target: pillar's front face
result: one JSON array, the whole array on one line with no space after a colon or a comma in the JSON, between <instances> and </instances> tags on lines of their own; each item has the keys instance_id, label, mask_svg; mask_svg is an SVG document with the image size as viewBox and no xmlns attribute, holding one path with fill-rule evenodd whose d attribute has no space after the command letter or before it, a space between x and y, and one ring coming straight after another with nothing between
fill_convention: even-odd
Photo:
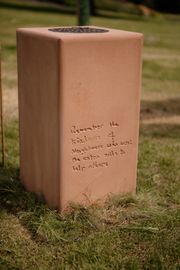
<instances>
[{"instance_id":1,"label":"pillar's front face","mask_svg":"<svg viewBox=\"0 0 180 270\"><path fill-rule=\"evenodd\" d=\"M110 193L123 193L134 192L136 188L136 175L138 142L139 104L141 53L142 40L140 35L125 36L122 32L117 32L102 34L91 36L71 37L67 37L62 41L60 46L61 64L61 93L62 105L60 146L61 160L61 185L60 196L62 207L69 201L91 202L101 198Z\"/></svg>"},{"instance_id":2,"label":"pillar's front face","mask_svg":"<svg viewBox=\"0 0 180 270\"><path fill-rule=\"evenodd\" d=\"M69 201L87 203L104 198L109 193L119 194L134 192L136 188L136 176L138 141L139 111L141 64L142 35L140 34L108 29L108 32L100 33L62 33L50 31L46 29L35 30L34 38L39 35L44 36L48 40L53 40L58 45L57 54L57 64L53 70L48 70L48 76L44 75L44 80L48 80L50 75L58 71L59 77L57 80L57 94L58 100L54 105L59 107L57 109L58 128L54 130L58 133L57 150L58 165L57 179L52 179L58 188L59 208L64 209ZM50 96L52 89L46 89ZM51 174L51 167L49 167L49 177Z\"/></svg>"}]
</instances>

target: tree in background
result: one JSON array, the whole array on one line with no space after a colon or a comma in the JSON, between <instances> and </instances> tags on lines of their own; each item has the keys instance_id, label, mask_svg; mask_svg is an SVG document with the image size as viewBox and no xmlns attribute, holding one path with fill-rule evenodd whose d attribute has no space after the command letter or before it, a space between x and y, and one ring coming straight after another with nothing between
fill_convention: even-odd
<instances>
[{"instance_id":1,"label":"tree in background","mask_svg":"<svg viewBox=\"0 0 180 270\"><path fill-rule=\"evenodd\" d=\"M90 2L90 14L93 16L97 15L96 11L95 0L89 0Z\"/></svg>"},{"instance_id":2,"label":"tree in background","mask_svg":"<svg viewBox=\"0 0 180 270\"><path fill-rule=\"evenodd\" d=\"M88 0L78 0L78 25L81 26L88 25L90 21L90 1Z\"/></svg>"},{"instance_id":3,"label":"tree in background","mask_svg":"<svg viewBox=\"0 0 180 270\"><path fill-rule=\"evenodd\" d=\"M78 24L80 25L84 25L89 24L89 16L92 15L98 15L98 10L104 10L117 11L117 12L121 11L121 4L125 5L129 3L133 3L139 8L140 12L140 14L146 15L151 14L156 11L171 13L180 13L180 0L38 0L36 1L54 2L60 4L65 7L71 8L71 11L75 12L76 7L78 2L78 14L79 19Z\"/></svg>"},{"instance_id":4,"label":"tree in background","mask_svg":"<svg viewBox=\"0 0 180 270\"><path fill-rule=\"evenodd\" d=\"M180 13L180 0L154 0L154 8L160 11L164 12L173 13L178 13L176 14Z\"/></svg>"},{"instance_id":5,"label":"tree in background","mask_svg":"<svg viewBox=\"0 0 180 270\"><path fill-rule=\"evenodd\" d=\"M132 2L138 5L142 5L146 6L150 8L152 8L159 11L171 13L180 13L180 0L129 0L129 2ZM123 0L119 0L121 1ZM128 2L127 0L126 2Z\"/></svg>"}]
</instances>

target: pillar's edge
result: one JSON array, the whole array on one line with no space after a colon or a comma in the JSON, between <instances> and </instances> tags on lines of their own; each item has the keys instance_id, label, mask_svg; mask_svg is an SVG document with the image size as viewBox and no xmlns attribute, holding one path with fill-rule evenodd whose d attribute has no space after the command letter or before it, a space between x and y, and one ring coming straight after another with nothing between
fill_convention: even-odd
<instances>
[{"instance_id":1,"label":"pillar's edge","mask_svg":"<svg viewBox=\"0 0 180 270\"><path fill-rule=\"evenodd\" d=\"M63 28L71 28L69 27L42 27L36 28L38 27L28 28L18 28L17 30L17 34L21 34L39 36L57 40L67 41L70 40L76 41L76 40L80 41L81 40L93 40L112 39L134 39L143 39L143 34L141 33L127 31L116 29L112 29L104 27L90 26L87 27L92 28L104 29L108 31L109 32L101 33L69 33L55 32L49 31L50 29Z\"/></svg>"}]
</instances>

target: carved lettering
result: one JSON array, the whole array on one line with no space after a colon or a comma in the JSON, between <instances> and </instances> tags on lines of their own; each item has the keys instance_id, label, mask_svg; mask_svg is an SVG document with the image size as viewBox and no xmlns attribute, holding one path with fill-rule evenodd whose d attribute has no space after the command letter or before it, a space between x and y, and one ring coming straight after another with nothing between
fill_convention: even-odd
<instances>
[{"instance_id":1,"label":"carved lettering","mask_svg":"<svg viewBox=\"0 0 180 270\"><path fill-rule=\"evenodd\" d=\"M78 172L82 171L87 167L84 166L79 165L71 167L73 168L73 170Z\"/></svg>"},{"instance_id":2,"label":"carved lettering","mask_svg":"<svg viewBox=\"0 0 180 270\"><path fill-rule=\"evenodd\" d=\"M110 121L109 125L110 123L110 127L118 127L120 125L118 123L114 121Z\"/></svg>"},{"instance_id":3,"label":"carved lettering","mask_svg":"<svg viewBox=\"0 0 180 270\"><path fill-rule=\"evenodd\" d=\"M95 161L96 162L94 162L88 166L89 170L91 168L92 169L100 167L108 167L108 162L103 162L99 163Z\"/></svg>"},{"instance_id":4,"label":"carved lettering","mask_svg":"<svg viewBox=\"0 0 180 270\"><path fill-rule=\"evenodd\" d=\"M99 155L95 155L89 154L91 155L85 156L82 158L84 161L94 160L100 158L100 156Z\"/></svg>"},{"instance_id":5,"label":"carved lettering","mask_svg":"<svg viewBox=\"0 0 180 270\"><path fill-rule=\"evenodd\" d=\"M113 142L112 143L108 143L107 146L108 147L114 147L118 146L118 143L116 142L117 143Z\"/></svg>"},{"instance_id":6,"label":"carved lettering","mask_svg":"<svg viewBox=\"0 0 180 270\"><path fill-rule=\"evenodd\" d=\"M79 148L73 148L72 150L72 154L81 154L82 155L90 151L95 150L102 149L103 147L103 145L96 145L92 146L88 145L87 147Z\"/></svg>"},{"instance_id":7,"label":"carved lettering","mask_svg":"<svg viewBox=\"0 0 180 270\"><path fill-rule=\"evenodd\" d=\"M106 123L91 124L85 127L78 127L78 125L73 125L70 130L71 138L71 143L72 147L71 151L72 159L72 170L77 173L81 173L87 171L85 170L102 169L109 168L113 162L114 159L118 159L122 160L131 149L131 145L133 144L132 139L126 138L121 138L120 125L117 121L112 120Z\"/></svg>"},{"instance_id":8,"label":"carved lettering","mask_svg":"<svg viewBox=\"0 0 180 270\"><path fill-rule=\"evenodd\" d=\"M85 135L81 137L72 138L71 140L73 145L76 144L84 144L88 142L89 141L95 141L100 139L102 137L98 136L94 136L90 137Z\"/></svg>"},{"instance_id":9,"label":"carved lettering","mask_svg":"<svg viewBox=\"0 0 180 270\"><path fill-rule=\"evenodd\" d=\"M93 124L87 127L84 127L78 128L76 125L72 126L71 131L71 133L77 134L78 132L78 134L84 132L91 131L95 131L101 129L103 129L101 128L105 125L101 124Z\"/></svg>"},{"instance_id":10,"label":"carved lettering","mask_svg":"<svg viewBox=\"0 0 180 270\"><path fill-rule=\"evenodd\" d=\"M113 150L111 150L109 151L105 153L104 152L104 156L108 158L109 157L113 157L118 155L118 152Z\"/></svg>"},{"instance_id":11,"label":"carved lettering","mask_svg":"<svg viewBox=\"0 0 180 270\"><path fill-rule=\"evenodd\" d=\"M132 144L132 140L131 139L129 140L121 141L120 143L121 147L123 145L128 145Z\"/></svg>"},{"instance_id":12,"label":"carved lettering","mask_svg":"<svg viewBox=\"0 0 180 270\"><path fill-rule=\"evenodd\" d=\"M82 160L78 157L72 157L72 162L80 162Z\"/></svg>"}]
</instances>

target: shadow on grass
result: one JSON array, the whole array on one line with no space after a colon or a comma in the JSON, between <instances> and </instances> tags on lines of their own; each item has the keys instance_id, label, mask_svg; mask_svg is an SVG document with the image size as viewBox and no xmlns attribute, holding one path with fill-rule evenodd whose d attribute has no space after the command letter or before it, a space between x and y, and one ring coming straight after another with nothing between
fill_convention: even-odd
<instances>
[{"instance_id":1,"label":"shadow on grass","mask_svg":"<svg viewBox=\"0 0 180 270\"><path fill-rule=\"evenodd\" d=\"M14 3L9 3L1 2L0 5L1 8L12 9L16 10L20 10L25 11L23 10L36 12L51 13L55 13L60 14L58 13L71 14L75 14L75 8L73 8L67 7L62 5L54 7L52 6L37 6L28 4L18 3L20 4Z\"/></svg>"},{"instance_id":2,"label":"shadow on grass","mask_svg":"<svg viewBox=\"0 0 180 270\"><path fill-rule=\"evenodd\" d=\"M76 6L68 6L56 4L55 6L55 4L47 6L34 5L30 5L30 3L26 4L20 3L9 3L1 2L0 5L1 8L5 8L9 9L20 10L25 11L23 10L37 12L49 13L53 13L60 14L58 13L65 14L76 14ZM109 12L102 10L98 10L95 15L92 16L95 17L100 17L109 19L113 19L118 20L116 19L138 21L147 21L147 18L141 15L128 13L114 12Z\"/></svg>"},{"instance_id":3,"label":"shadow on grass","mask_svg":"<svg viewBox=\"0 0 180 270\"><path fill-rule=\"evenodd\" d=\"M160 117L177 116L175 115L179 116L180 114L180 98L169 99L157 101L149 101L143 100L141 103L141 119L148 119Z\"/></svg>"},{"instance_id":4,"label":"shadow on grass","mask_svg":"<svg viewBox=\"0 0 180 270\"><path fill-rule=\"evenodd\" d=\"M145 100L141 102L141 117L140 115L141 120L153 120L158 118L158 122L160 122L160 123L153 122L149 123L141 123L140 126L140 134L146 137L163 138L172 138L179 139L180 137L180 125L177 119L177 123L161 123L161 117L162 118L166 118L174 116L176 121L176 117L180 117L180 98L175 98L177 99L169 99L157 101L147 101Z\"/></svg>"},{"instance_id":5,"label":"shadow on grass","mask_svg":"<svg viewBox=\"0 0 180 270\"><path fill-rule=\"evenodd\" d=\"M26 209L30 207L34 207L34 204L38 202L36 200L34 195L28 192L26 192L22 184L19 179L19 170L20 169L8 166L6 167L1 167L0 170L0 196L1 198L0 211L4 209L5 210L14 214L21 209L21 210Z\"/></svg>"},{"instance_id":6,"label":"shadow on grass","mask_svg":"<svg viewBox=\"0 0 180 270\"><path fill-rule=\"evenodd\" d=\"M7 168L1 168L0 175L0 196L1 200L0 209L0 213L6 212L11 214L17 217L22 226L23 226L27 229L31 236L35 241L39 239L36 234L39 227L41 223L43 218L49 213L56 218L56 214L55 211L51 211L43 201L40 201L35 194L32 193L25 190L22 184L19 179L19 170L16 168L5 167Z\"/></svg>"},{"instance_id":7,"label":"shadow on grass","mask_svg":"<svg viewBox=\"0 0 180 270\"><path fill-rule=\"evenodd\" d=\"M127 13L116 12L112 13L108 13L108 12L101 10L103 11L98 11L95 16L96 17L98 17L108 19L112 19L117 20L117 19L121 20L136 21L141 21L146 22L148 21L146 17L145 16L132 14L127 12Z\"/></svg>"},{"instance_id":8,"label":"shadow on grass","mask_svg":"<svg viewBox=\"0 0 180 270\"><path fill-rule=\"evenodd\" d=\"M16 52L16 45L12 44L11 45L7 45L3 47L10 53L13 52L13 53Z\"/></svg>"},{"instance_id":9,"label":"shadow on grass","mask_svg":"<svg viewBox=\"0 0 180 270\"><path fill-rule=\"evenodd\" d=\"M179 140L180 136L180 125L176 124L147 124L141 123L140 126L140 135L147 137L156 138L162 138L175 139Z\"/></svg>"},{"instance_id":10,"label":"shadow on grass","mask_svg":"<svg viewBox=\"0 0 180 270\"><path fill-rule=\"evenodd\" d=\"M39 198L34 194L25 190L22 184L19 179L19 173L17 168L6 167L0 170L0 196L1 200L0 209L0 214L5 213L3 212L9 213L17 217L21 225L26 228L34 242L42 242L51 241L51 243L55 243L59 242L62 245L70 241L63 237L65 233L74 240L77 239L77 234L82 235L86 232L96 229L95 219L92 218L90 212L88 208L81 205L75 204L70 204L68 210L62 215L56 210L49 209L47 205L44 200Z\"/></svg>"}]
</instances>

